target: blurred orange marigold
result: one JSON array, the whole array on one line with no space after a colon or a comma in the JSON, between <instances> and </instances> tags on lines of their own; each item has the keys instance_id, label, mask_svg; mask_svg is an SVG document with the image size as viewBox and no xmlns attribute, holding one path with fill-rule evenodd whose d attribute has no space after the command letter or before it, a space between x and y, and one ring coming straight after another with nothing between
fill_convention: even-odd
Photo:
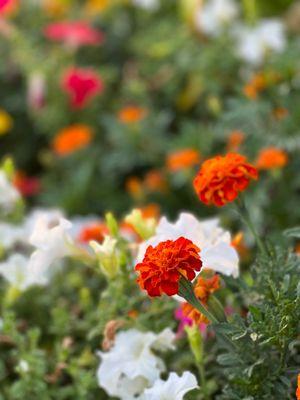
<instances>
[{"instance_id":1,"label":"blurred orange marigold","mask_svg":"<svg viewBox=\"0 0 300 400\"><path fill-rule=\"evenodd\" d=\"M146 251L143 261L135 266L135 270L139 272L138 282L141 288L147 291L150 297L160 296L164 293L170 296L178 294L179 286L179 281L182 275L191 281L195 278L195 271L201 271L202 263L199 253L199 248L188 239L181 237L176 240L169 240L159 243L156 247L149 246Z\"/></svg>"},{"instance_id":2,"label":"blurred orange marigold","mask_svg":"<svg viewBox=\"0 0 300 400\"><path fill-rule=\"evenodd\" d=\"M287 153L283 150L275 147L271 147L263 149L262 149L259 154L256 161L256 167L261 170L266 170L279 168L283 168L288 162L288 157Z\"/></svg>"},{"instance_id":3,"label":"blurred orange marigold","mask_svg":"<svg viewBox=\"0 0 300 400\"><path fill-rule=\"evenodd\" d=\"M174 172L179 171L183 169L192 167L200 163L200 156L199 152L195 150L190 148L186 148L181 150L175 151L169 154L166 161L167 167L169 171Z\"/></svg>"},{"instance_id":4,"label":"blurred orange marigold","mask_svg":"<svg viewBox=\"0 0 300 400\"><path fill-rule=\"evenodd\" d=\"M297 386L296 397L297 395L297 400L300 400L300 374L298 374Z\"/></svg>"},{"instance_id":5,"label":"blurred orange marigold","mask_svg":"<svg viewBox=\"0 0 300 400\"><path fill-rule=\"evenodd\" d=\"M76 124L65 128L58 132L58 133L54 139L52 144L54 152L59 155L62 156L68 155L80 149L86 147L90 143L93 136L93 133L90 127L82 124Z\"/></svg>"},{"instance_id":6,"label":"blurred orange marigold","mask_svg":"<svg viewBox=\"0 0 300 400\"><path fill-rule=\"evenodd\" d=\"M247 158L237 153L229 153L224 156L219 156L206 160L202 165L197 175L194 180L194 188L200 200L207 205L214 205L219 207L235 200L240 192L244 191L248 186L251 180L252 179L258 179L258 172L256 168L247 162Z\"/></svg>"},{"instance_id":7,"label":"blurred orange marigold","mask_svg":"<svg viewBox=\"0 0 300 400\"><path fill-rule=\"evenodd\" d=\"M245 136L244 132L237 130L233 130L229 135L227 143L227 151L230 152L235 152L239 149L240 145L244 142L245 138Z\"/></svg>"},{"instance_id":8,"label":"blurred orange marigold","mask_svg":"<svg viewBox=\"0 0 300 400\"><path fill-rule=\"evenodd\" d=\"M125 124L135 123L141 121L145 117L147 113L146 109L141 107L135 106L128 106L123 108L119 111L118 116L119 121Z\"/></svg>"}]
</instances>

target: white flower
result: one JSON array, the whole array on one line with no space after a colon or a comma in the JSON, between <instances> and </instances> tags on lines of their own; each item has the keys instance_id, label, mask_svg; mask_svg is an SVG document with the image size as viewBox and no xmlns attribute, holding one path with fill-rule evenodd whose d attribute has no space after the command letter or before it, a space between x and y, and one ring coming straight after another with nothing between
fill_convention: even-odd
<instances>
[{"instance_id":1,"label":"white flower","mask_svg":"<svg viewBox=\"0 0 300 400\"><path fill-rule=\"evenodd\" d=\"M208 35L217 36L222 30L228 24L237 17L239 10L238 6L234 0L207 0L204 5L199 7L196 13L195 19L196 27L201 31Z\"/></svg>"},{"instance_id":2,"label":"white flower","mask_svg":"<svg viewBox=\"0 0 300 400\"><path fill-rule=\"evenodd\" d=\"M33 285L44 285L48 283L47 275L36 273L30 268L29 259L23 255L19 254L13 254L5 261L0 264L0 274L9 282L11 286L21 291L25 290L29 287Z\"/></svg>"},{"instance_id":3,"label":"white flower","mask_svg":"<svg viewBox=\"0 0 300 400\"><path fill-rule=\"evenodd\" d=\"M72 248L73 242L68 232L71 229L72 225L68 220L61 218L54 220L46 215L41 215L37 220L33 231L28 242L35 247L37 248L32 254L30 258L30 264L29 268L36 274L48 274L48 269L53 262L61 259L72 254Z\"/></svg>"},{"instance_id":4,"label":"white flower","mask_svg":"<svg viewBox=\"0 0 300 400\"><path fill-rule=\"evenodd\" d=\"M152 388L146 389L144 393L141 397L141 400L183 400L185 394L194 389L198 387L196 377L191 373L187 371L183 373L182 377L178 376L175 372L170 373L169 377L167 381L160 380L160 379L155 382Z\"/></svg>"},{"instance_id":5,"label":"white flower","mask_svg":"<svg viewBox=\"0 0 300 400\"><path fill-rule=\"evenodd\" d=\"M250 63L256 65L262 63L265 57L270 51L279 52L284 50L286 42L284 31L284 27L281 21L274 19L264 19L259 24L252 28L243 26L237 27L235 34L237 41L237 53L241 58Z\"/></svg>"},{"instance_id":6,"label":"white flower","mask_svg":"<svg viewBox=\"0 0 300 400\"><path fill-rule=\"evenodd\" d=\"M24 373L28 373L30 369L29 366L28 362L25 360L21 359L17 367L20 372Z\"/></svg>"},{"instance_id":7,"label":"white flower","mask_svg":"<svg viewBox=\"0 0 300 400\"><path fill-rule=\"evenodd\" d=\"M169 240L175 240L182 236L190 240L200 248L201 252L200 254L204 269L211 269L229 276L237 277L239 273L239 260L237 252L231 244L231 236L229 232L222 229L219 225L219 219L210 219L200 222L192 214L186 213L181 213L176 223L170 223L164 216L160 221L157 227L155 236L144 242L140 245L137 258L137 263L142 262L146 250L150 245L155 246L164 241Z\"/></svg>"},{"instance_id":8,"label":"white flower","mask_svg":"<svg viewBox=\"0 0 300 400\"><path fill-rule=\"evenodd\" d=\"M157 380L165 369L164 362L152 351L156 349L161 351L173 348L172 343L175 336L168 328L159 334L155 334L151 332L144 333L133 329L116 334L115 344L108 353L99 352L101 362L97 374L99 385L111 396L116 396L123 400L132 400L136 395L140 395L146 387L148 387Z\"/></svg>"},{"instance_id":9,"label":"white flower","mask_svg":"<svg viewBox=\"0 0 300 400\"><path fill-rule=\"evenodd\" d=\"M0 171L0 208L4 213L8 213L13 210L16 204L19 200L21 198L20 194L17 190L11 183L8 179L7 176L4 171Z\"/></svg>"},{"instance_id":10,"label":"white flower","mask_svg":"<svg viewBox=\"0 0 300 400\"><path fill-rule=\"evenodd\" d=\"M25 240L26 236L24 233L23 227L19 225L16 225L3 222L0 222L0 247L2 247L5 249L9 249L13 247L16 243L21 243Z\"/></svg>"},{"instance_id":11,"label":"white flower","mask_svg":"<svg viewBox=\"0 0 300 400\"><path fill-rule=\"evenodd\" d=\"M143 8L147 10L156 10L159 6L159 0L132 0L133 4L136 6Z\"/></svg>"}]
</instances>

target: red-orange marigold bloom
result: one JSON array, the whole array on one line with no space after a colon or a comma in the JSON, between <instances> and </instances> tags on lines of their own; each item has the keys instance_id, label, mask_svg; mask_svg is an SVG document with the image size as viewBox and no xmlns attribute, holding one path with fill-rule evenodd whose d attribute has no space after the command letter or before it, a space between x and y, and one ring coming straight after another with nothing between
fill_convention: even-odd
<instances>
[{"instance_id":1,"label":"red-orange marigold bloom","mask_svg":"<svg viewBox=\"0 0 300 400\"><path fill-rule=\"evenodd\" d=\"M200 156L199 152L195 150L190 148L186 148L181 150L175 151L171 153L167 156L166 163L168 170L172 172L176 172L184 169L192 167L200 163Z\"/></svg>"},{"instance_id":2,"label":"red-orange marigold bloom","mask_svg":"<svg viewBox=\"0 0 300 400\"><path fill-rule=\"evenodd\" d=\"M145 117L147 113L146 109L141 107L135 106L127 106L125 107L119 111L118 116L119 121L125 124L135 123L140 121L145 118Z\"/></svg>"},{"instance_id":3,"label":"red-orange marigold bloom","mask_svg":"<svg viewBox=\"0 0 300 400\"><path fill-rule=\"evenodd\" d=\"M140 273L138 280L140 287L148 292L149 296L153 297L162 295L164 293L170 296L178 294L179 286L179 281L182 275L191 281L196 277L195 271L200 271L202 266L202 262L199 255L200 249L188 239L181 237L176 240L169 240L159 243L156 247L149 246L146 251L143 261L135 266L135 270Z\"/></svg>"},{"instance_id":4,"label":"red-orange marigold bloom","mask_svg":"<svg viewBox=\"0 0 300 400\"><path fill-rule=\"evenodd\" d=\"M258 179L258 171L254 166L248 163L246 157L236 153L229 153L224 156L219 156L206 160L202 165L197 175L194 180L194 188L200 200L207 205L224 206L226 203L234 201L238 195L238 193L244 191L248 186L251 180L252 179Z\"/></svg>"},{"instance_id":5,"label":"red-orange marigold bloom","mask_svg":"<svg viewBox=\"0 0 300 400\"><path fill-rule=\"evenodd\" d=\"M104 241L104 236L109 234L109 231L106 225L107 224L102 223L98 222L100 223L93 223L86 226L80 231L79 235L78 240L83 243L88 243L93 240L94 240L100 243Z\"/></svg>"},{"instance_id":6,"label":"red-orange marigold bloom","mask_svg":"<svg viewBox=\"0 0 300 400\"><path fill-rule=\"evenodd\" d=\"M167 189L167 183L165 178L163 174L160 170L154 169L150 170L144 177L144 185L147 190L154 192L165 192Z\"/></svg>"},{"instance_id":7,"label":"red-orange marigold bloom","mask_svg":"<svg viewBox=\"0 0 300 400\"><path fill-rule=\"evenodd\" d=\"M52 144L54 150L57 155L64 156L73 153L73 152L85 147L89 144L92 138L93 134L91 128L85 125L81 124L76 124L60 130L54 139Z\"/></svg>"},{"instance_id":8,"label":"red-orange marigold bloom","mask_svg":"<svg viewBox=\"0 0 300 400\"><path fill-rule=\"evenodd\" d=\"M17 8L19 5L19 0L0 0L0 16L12 14Z\"/></svg>"},{"instance_id":9,"label":"red-orange marigold bloom","mask_svg":"<svg viewBox=\"0 0 300 400\"><path fill-rule=\"evenodd\" d=\"M300 400L300 374L298 374L297 387L296 393L297 399L298 400Z\"/></svg>"},{"instance_id":10,"label":"red-orange marigold bloom","mask_svg":"<svg viewBox=\"0 0 300 400\"><path fill-rule=\"evenodd\" d=\"M287 153L283 150L275 147L270 147L260 151L256 161L256 166L258 169L265 170L273 169L278 168L283 168L288 162L288 157Z\"/></svg>"},{"instance_id":11,"label":"red-orange marigold bloom","mask_svg":"<svg viewBox=\"0 0 300 400\"><path fill-rule=\"evenodd\" d=\"M210 295L212 294L220 288L220 277L216 274L210 278L206 278L200 277L197 280L194 290L196 296L203 304L207 304ZM191 305L188 303L183 303L181 307L184 316L191 319L198 325L201 323L209 323L209 320L201 313Z\"/></svg>"}]
</instances>

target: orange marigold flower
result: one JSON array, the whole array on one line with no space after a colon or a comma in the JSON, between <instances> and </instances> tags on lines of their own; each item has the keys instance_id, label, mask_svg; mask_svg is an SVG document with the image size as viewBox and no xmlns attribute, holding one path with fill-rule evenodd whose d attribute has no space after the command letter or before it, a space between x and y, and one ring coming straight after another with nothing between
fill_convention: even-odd
<instances>
[{"instance_id":1,"label":"orange marigold flower","mask_svg":"<svg viewBox=\"0 0 300 400\"><path fill-rule=\"evenodd\" d=\"M244 235L243 232L238 232L233 238L231 244L237 251L242 259L244 259L248 257L249 255L249 249L245 243L244 239Z\"/></svg>"},{"instance_id":2,"label":"orange marigold flower","mask_svg":"<svg viewBox=\"0 0 300 400\"><path fill-rule=\"evenodd\" d=\"M231 132L228 138L227 145L227 151L230 152L235 152L239 149L240 145L244 142L245 138L245 134L241 131L237 130Z\"/></svg>"},{"instance_id":3,"label":"orange marigold flower","mask_svg":"<svg viewBox=\"0 0 300 400\"><path fill-rule=\"evenodd\" d=\"M139 272L138 282L141 288L147 291L149 295L153 297L162 295L163 292L169 296L178 294L179 286L179 281L182 275L191 281L196 277L195 271L200 271L202 266L202 262L199 255L200 249L188 239L181 237L176 240L169 240L159 243L156 247L149 246L146 251L143 261L135 266L135 270Z\"/></svg>"},{"instance_id":4,"label":"orange marigold flower","mask_svg":"<svg viewBox=\"0 0 300 400\"><path fill-rule=\"evenodd\" d=\"M297 384L297 388L296 392L297 400L300 400L300 374L298 374Z\"/></svg>"},{"instance_id":5,"label":"orange marigold flower","mask_svg":"<svg viewBox=\"0 0 300 400\"><path fill-rule=\"evenodd\" d=\"M210 295L212 294L220 288L220 278L216 273L213 277L207 278L199 277L194 288L194 291L197 297L203 304L207 304ZM198 325L201 323L209 323L209 320L201 313L191 305L188 303L182 303L182 309L183 315L187 318L191 319Z\"/></svg>"},{"instance_id":6,"label":"orange marigold flower","mask_svg":"<svg viewBox=\"0 0 300 400\"><path fill-rule=\"evenodd\" d=\"M146 109L141 107L135 106L128 106L126 107L125 107L119 111L118 116L119 121L125 124L135 123L141 121L145 117L147 113Z\"/></svg>"},{"instance_id":7,"label":"orange marigold flower","mask_svg":"<svg viewBox=\"0 0 300 400\"><path fill-rule=\"evenodd\" d=\"M137 177L133 176L127 179L125 184L126 190L133 198L138 199L142 198L144 193L143 186L141 179Z\"/></svg>"},{"instance_id":8,"label":"orange marigold flower","mask_svg":"<svg viewBox=\"0 0 300 400\"><path fill-rule=\"evenodd\" d=\"M194 188L200 200L207 205L223 206L227 203L235 200L239 192L244 191L248 186L251 180L252 179L258 179L258 173L256 168L247 162L247 158L237 153L229 153L224 156L219 156L206 160L202 165L197 175L194 180Z\"/></svg>"},{"instance_id":9,"label":"orange marigold flower","mask_svg":"<svg viewBox=\"0 0 300 400\"><path fill-rule=\"evenodd\" d=\"M200 163L200 156L199 152L193 149L189 148L185 149L184 149L176 151L171 153L167 156L166 163L168 170L172 172L176 172L184 169L192 167Z\"/></svg>"},{"instance_id":10,"label":"orange marigold flower","mask_svg":"<svg viewBox=\"0 0 300 400\"><path fill-rule=\"evenodd\" d=\"M141 207L140 208L140 209L144 218L153 218L158 219L160 215L160 208L158 204L154 203L151 203L145 206Z\"/></svg>"},{"instance_id":11,"label":"orange marigold flower","mask_svg":"<svg viewBox=\"0 0 300 400\"><path fill-rule=\"evenodd\" d=\"M285 118L289 115L289 111L286 108L282 107L278 107L273 110L273 114L274 116L277 120L281 120Z\"/></svg>"},{"instance_id":12,"label":"orange marigold flower","mask_svg":"<svg viewBox=\"0 0 300 400\"><path fill-rule=\"evenodd\" d=\"M152 170L151 170L145 175L144 180L144 184L146 189L153 192L163 192L166 190L167 186L166 180L161 171L154 169Z\"/></svg>"},{"instance_id":13,"label":"orange marigold flower","mask_svg":"<svg viewBox=\"0 0 300 400\"><path fill-rule=\"evenodd\" d=\"M81 230L79 235L78 240L83 243L88 243L93 240L98 241L96 242L102 243L104 239L104 236L108 234L109 232L108 228L107 228L106 224L102 223L94 223L86 226Z\"/></svg>"},{"instance_id":14,"label":"orange marigold flower","mask_svg":"<svg viewBox=\"0 0 300 400\"><path fill-rule=\"evenodd\" d=\"M249 99L254 100L257 98L258 94L259 93L264 90L267 86L267 82L265 76L261 73L257 73L259 74L254 75L250 81L244 88L244 93Z\"/></svg>"},{"instance_id":15,"label":"orange marigold flower","mask_svg":"<svg viewBox=\"0 0 300 400\"><path fill-rule=\"evenodd\" d=\"M19 5L19 0L0 0L0 16L6 16L11 14L15 12Z\"/></svg>"},{"instance_id":16,"label":"orange marigold flower","mask_svg":"<svg viewBox=\"0 0 300 400\"><path fill-rule=\"evenodd\" d=\"M73 152L85 147L91 142L93 135L91 128L85 125L81 124L76 124L60 130L54 139L52 145L54 150L57 155L64 156L73 153Z\"/></svg>"},{"instance_id":17,"label":"orange marigold flower","mask_svg":"<svg viewBox=\"0 0 300 400\"><path fill-rule=\"evenodd\" d=\"M283 150L275 147L271 147L261 150L257 158L256 162L256 166L258 169L265 170L280 168L283 168L288 162L288 157L287 153Z\"/></svg>"}]
</instances>

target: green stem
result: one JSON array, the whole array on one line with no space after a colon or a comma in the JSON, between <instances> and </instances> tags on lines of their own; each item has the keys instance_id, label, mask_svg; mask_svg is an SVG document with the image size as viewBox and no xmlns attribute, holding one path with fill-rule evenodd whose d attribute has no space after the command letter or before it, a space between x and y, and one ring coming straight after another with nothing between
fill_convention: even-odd
<instances>
[{"instance_id":1,"label":"green stem","mask_svg":"<svg viewBox=\"0 0 300 400\"><path fill-rule=\"evenodd\" d=\"M235 202L237 209L238 214L239 214L244 222L248 227L256 241L258 247L261 253L265 255L266 256L268 256L268 251L265 245L262 241L257 232L250 217L249 213L244 201L241 196L241 198L237 201Z\"/></svg>"},{"instance_id":2,"label":"green stem","mask_svg":"<svg viewBox=\"0 0 300 400\"><path fill-rule=\"evenodd\" d=\"M203 304L199 301L194 292L194 289L192 283L184 277L182 276L179 283L179 290L178 294L182 297L202 314L213 323L218 323L219 321Z\"/></svg>"},{"instance_id":3,"label":"green stem","mask_svg":"<svg viewBox=\"0 0 300 400\"><path fill-rule=\"evenodd\" d=\"M207 384L205 375L204 364L201 362L197 364L198 369L200 378L202 392L205 400L209 400L210 398L207 388Z\"/></svg>"}]
</instances>

